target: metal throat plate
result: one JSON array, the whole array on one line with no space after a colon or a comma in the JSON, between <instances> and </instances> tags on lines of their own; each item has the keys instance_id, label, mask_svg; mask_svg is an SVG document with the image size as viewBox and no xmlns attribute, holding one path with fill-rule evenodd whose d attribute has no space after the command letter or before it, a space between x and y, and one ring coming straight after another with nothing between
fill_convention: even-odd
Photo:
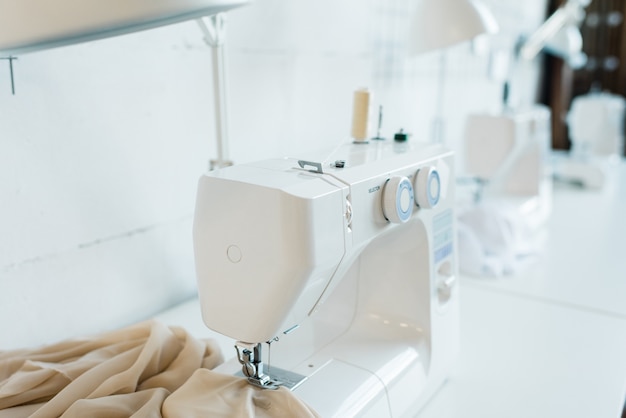
<instances>
[{"instance_id":1,"label":"metal throat plate","mask_svg":"<svg viewBox=\"0 0 626 418\"><path fill-rule=\"evenodd\" d=\"M282 386L292 391L302 384L307 378L307 377L293 372L276 367L272 366L267 374L270 378L272 385L278 386ZM242 371L238 371L235 375L236 376L247 378ZM268 389L272 389L272 386L269 386Z\"/></svg>"}]
</instances>

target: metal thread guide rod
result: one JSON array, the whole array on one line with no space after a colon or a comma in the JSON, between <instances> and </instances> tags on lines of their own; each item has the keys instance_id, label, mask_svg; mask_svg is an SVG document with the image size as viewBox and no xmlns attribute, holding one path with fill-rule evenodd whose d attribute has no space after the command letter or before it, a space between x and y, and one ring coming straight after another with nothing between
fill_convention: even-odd
<instances>
[{"instance_id":1,"label":"metal thread guide rod","mask_svg":"<svg viewBox=\"0 0 626 418\"><path fill-rule=\"evenodd\" d=\"M14 76L13 61L18 59L14 56L10 56L8 57L0 57L0 59L7 60L9 63L9 67L11 83L11 90L13 95L15 95L15 87Z\"/></svg>"},{"instance_id":2,"label":"metal thread guide rod","mask_svg":"<svg viewBox=\"0 0 626 418\"><path fill-rule=\"evenodd\" d=\"M199 19L197 21L204 35L204 40L211 48L212 52L213 74L214 97L216 132L217 159L210 160L210 170L214 169L229 166L233 164L229 159L228 142L228 129L226 67L224 50L226 31L225 27L226 23L226 17L224 13L219 13L212 16Z\"/></svg>"},{"instance_id":3,"label":"metal thread guide rod","mask_svg":"<svg viewBox=\"0 0 626 418\"><path fill-rule=\"evenodd\" d=\"M444 50L440 52L439 61L439 70L437 84L436 112L432 124L431 139L432 143L444 143L445 141L444 134L445 136L444 127L444 108L443 104L445 92L445 83L447 60L446 51Z\"/></svg>"},{"instance_id":4,"label":"metal thread guide rod","mask_svg":"<svg viewBox=\"0 0 626 418\"><path fill-rule=\"evenodd\" d=\"M378 117L377 132L376 136L371 139L376 140L384 140L384 137L381 136L381 131L383 116L383 107L381 104L379 107Z\"/></svg>"}]
</instances>

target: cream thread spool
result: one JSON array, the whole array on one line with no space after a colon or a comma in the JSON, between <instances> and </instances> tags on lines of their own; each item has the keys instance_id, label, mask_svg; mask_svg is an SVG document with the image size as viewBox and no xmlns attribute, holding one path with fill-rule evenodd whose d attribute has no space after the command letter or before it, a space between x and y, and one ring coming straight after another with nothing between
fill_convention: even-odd
<instances>
[{"instance_id":1,"label":"cream thread spool","mask_svg":"<svg viewBox=\"0 0 626 418\"><path fill-rule=\"evenodd\" d=\"M363 143L367 142L368 136L370 101L370 92L365 88L355 90L353 98L353 109L352 128L351 133L355 143Z\"/></svg>"}]
</instances>

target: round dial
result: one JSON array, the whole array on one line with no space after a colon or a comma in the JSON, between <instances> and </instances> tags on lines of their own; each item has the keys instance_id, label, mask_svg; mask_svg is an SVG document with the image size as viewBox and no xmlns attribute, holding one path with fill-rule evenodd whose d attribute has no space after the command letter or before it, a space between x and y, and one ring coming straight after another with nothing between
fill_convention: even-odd
<instances>
[{"instance_id":1,"label":"round dial","mask_svg":"<svg viewBox=\"0 0 626 418\"><path fill-rule=\"evenodd\" d=\"M438 171L433 166L429 166L418 169L414 179L415 199L416 204L421 208L432 208L436 206L440 199L441 181Z\"/></svg>"},{"instance_id":2,"label":"round dial","mask_svg":"<svg viewBox=\"0 0 626 418\"><path fill-rule=\"evenodd\" d=\"M382 203L383 209L383 213L386 219L394 223L403 223L409 220L414 208L414 197L413 186L407 177L401 176L395 176L386 181L383 191L383 198Z\"/></svg>"}]
</instances>

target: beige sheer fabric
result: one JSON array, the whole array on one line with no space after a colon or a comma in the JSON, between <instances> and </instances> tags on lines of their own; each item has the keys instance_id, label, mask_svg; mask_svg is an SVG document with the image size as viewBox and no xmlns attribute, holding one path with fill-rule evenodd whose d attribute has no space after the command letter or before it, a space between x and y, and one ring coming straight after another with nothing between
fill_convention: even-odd
<instances>
[{"instance_id":1,"label":"beige sheer fabric","mask_svg":"<svg viewBox=\"0 0 626 418\"><path fill-rule=\"evenodd\" d=\"M109 418L128 417L318 417L316 413L284 388L275 391L261 390L250 385L243 379L220 374L210 370L223 361L219 348L213 340L197 340L181 328L167 326L156 321L148 321L124 329L87 338L67 341L37 349L0 352L0 418L15 417L105 417Z\"/></svg>"}]
</instances>

